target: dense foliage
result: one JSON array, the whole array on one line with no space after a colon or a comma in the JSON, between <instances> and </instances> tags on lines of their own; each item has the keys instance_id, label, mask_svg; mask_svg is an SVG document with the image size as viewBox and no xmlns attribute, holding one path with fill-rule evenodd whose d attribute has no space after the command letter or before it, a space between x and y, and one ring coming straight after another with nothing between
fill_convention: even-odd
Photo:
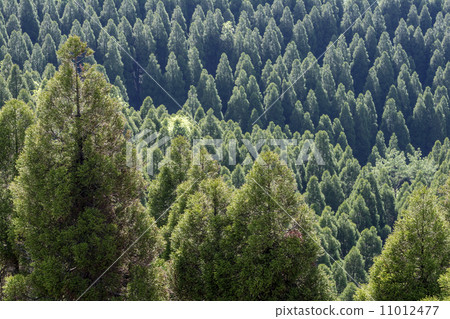
<instances>
[{"instance_id":1,"label":"dense foliage","mask_svg":"<svg viewBox=\"0 0 450 319\"><path fill-rule=\"evenodd\" d=\"M6 300L235 300L408 300L449 298L450 146L450 0L186 0L86 0L0 0L0 298ZM204 137L223 143L199 148L194 141Z\"/></svg>"}]
</instances>

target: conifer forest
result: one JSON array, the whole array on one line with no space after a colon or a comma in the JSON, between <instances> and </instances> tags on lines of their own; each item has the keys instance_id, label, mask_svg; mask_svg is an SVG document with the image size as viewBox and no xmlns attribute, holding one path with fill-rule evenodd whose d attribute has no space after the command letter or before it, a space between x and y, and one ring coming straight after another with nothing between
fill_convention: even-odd
<instances>
[{"instance_id":1,"label":"conifer forest","mask_svg":"<svg viewBox=\"0 0 450 319\"><path fill-rule=\"evenodd\" d=\"M450 299L450 0L0 0L0 300L107 301L179 301L438 301Z\"/></svg>"}]
</instances>

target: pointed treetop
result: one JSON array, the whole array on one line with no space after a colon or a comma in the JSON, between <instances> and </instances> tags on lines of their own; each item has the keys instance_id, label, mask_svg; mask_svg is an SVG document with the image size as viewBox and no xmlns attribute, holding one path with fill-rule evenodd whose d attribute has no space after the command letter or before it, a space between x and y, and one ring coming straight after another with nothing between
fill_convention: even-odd
<instances>
[{"instance_id":1,"label":"pointed treetop","mask_svg":"<svg viewBox=\"0 0 450 319\"><path fill-rule=\"evenodd\" d=\"M87 57L93 54L94 52L92 49L88 48L87 43L82 42L78 36L71 36L61 47L57 52L59 58L65 62L73 61L73 63L78 62L79 57L83 58Z\"/></svg>"}]
</instances>

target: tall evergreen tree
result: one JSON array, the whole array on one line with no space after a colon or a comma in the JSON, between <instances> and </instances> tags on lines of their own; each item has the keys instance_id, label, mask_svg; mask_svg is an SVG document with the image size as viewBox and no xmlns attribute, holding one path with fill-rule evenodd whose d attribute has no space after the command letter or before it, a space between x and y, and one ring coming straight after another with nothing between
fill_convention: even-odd
<instances>
[{"instance_id":1,"label":"tall evergreen tree","mask_svg":"<svg viewBox=\"0 0 450 319\"><path fill-rule=\"evenodd\" d=\"M245 90L242 86L240 87L234 87L232 96L231 96L227 106L227 110L225 116L226 120L231 119L239 123L241 127L247 127L249 118L249 104L246 93L245 94Z\"/></svg>"},{"instance_id":2,"label":"tall evergreen tree","mask_svg":"<svg viewBox=\"0 0 450 319\"><path fill-rule=\"evenodd\" d=\"M115 40L111 38L108 42L108 49L106 54L104 64L107 74L111 82L115 80L116 77L123 78L123 69L124 65L123 65L120 52L117 44Z\"/></svg>"},{"instance_id":3,"label":"tall evergreen tree","mask_svg":"<svg viewBox=\"0 0 450 319\"><path fill-rule=\"evenodd\" d=\"M312 214L297 192L294 176L280 161L276 155L271 153L265 153L260 156L264 160L264 164L257 161L247 176L247 181L232 199L228 212L232 224L225 234L222 245L225 256L220 262L216 273L220 279L219 288L226 292L225 299L250 300L276 300L281 299L306 300L329 299L327 283L323 273L314 265L319 253L319 248L314 238L313 228L310 219ZM237 276L238 280L229 280Z\"/></svg>"},{"instance_id":4,"label":"tall evergreen tree","mask_svg":"<svg viewBox=\"0 0 450 319\"><path fill-rule=\"evenodd\" d=\"M7 83L1 75L0 76L0 109L4 104L4 103L10 99L12 97L7 85Z\"/></svg>"},{"instance_id":5,"label":"tall evergreen tree","mask_svg":"<svg viewBox=\"0 0 450 319\"><path fill-rule=\"evenodd\" d=\"M408 209L403 212L402 218L397 221L393 233L388 239L381 255L375 261L370 271L370 282L365 291L376 300L419 300L428 295L438 295L440 291L438 280L440 275L444 273L449 265L449 244L448 240L449 232L448 221L445 220L434 196L427 189L420 188L411 195ZM364 298L364 290L359 292L359 299Z\"/></svg>"},{"instance_id":6,"label":"tall evergreen tree","mask_svg":"<svg viewBox=\"0 0 450 319\"><path fill-rule=\"evenodd\" d=\"M23 149L26 129L34 122L34 115L30 108L22 101L14 100L9 100L0 110L0 207L0 285L3 286L3 282L5 275L13 275L19 271L19 259L17 246L14 242L13 225L14 208L11 193L9 189L10 184L17 175L16 162Z\"/></svg>"},{"instance_id":7,"label":"tall evergreen tree","mask_svg":"<svg viewBox=\"0 0 450 319\"><path fill-rule=\"evenodd\" d=\"M27 88L25 81L23 79L22 74L18 65L14 64L12 68L7 83L7 87L13 98L17 98L21 89L26 88Z\"/></svg>"},{"instance_id":8,"label":"tall evergreen tree","mask_svg":"<svg viewBox=\"0 0 450 319\"><path fill-rule=\"evenodd\" d=\"M184 87L185 89L185 83L183 79L183 75L177 61L175 54L172 51L169 56L169 57L164 76L165 83L165 87L172 98L168 97L166 95L166 103L170 110L174 110L174 111L178 109L178 104L182 102L185 98ZM174 99L175 101L171 100Z\"/></svg>"},{"instance_id":9,"label":"tall evergreen tree","mask_svg":"<svg viewBox=\"0 0 450 319\"><path fill-rule=\"evenodd\" d=\"M15 233L22 238L33 267L25 269L22 276L26 282L26 287L20 286L20 278L11 279L5 287L6 299L18 299L75 300L81 296L85 299L108 300L118 298L158 298L159 294L156 283L143 288L138 281L155 282L156 278L154 262L160 245L158 231L152 220L145 212L140 201L142 181L137 171L127 167L124 138L122 134L124 125L118 102L110 97L108 86L101 74L92 67L82 67L81 60L93 53L76 37L70 37L58 53L63 64L40 95L38 105L39 121L29 131L18 165L19 174L13 186L14 202L16 209ZM113 263L147 228L148 230L125 256ZM93 287L88 288L110 265L114 265ZM25 296L15 296L19 288L25 290ZM59 190L55 196L55 189Z\"/></svg>"},{"instance_id":10,"label":"tall evergreen tree","mask_svg":"<svg viewBox=\"0 0 450 319\"><path fill-rule=\"evenodd\" d=\"M224 104L228 102L231 96L233 89L234 78L227 56L224 52L221 56L219 63L217 67L216 76L215 80L220 98Z\"/></svg>"},{"instance_id":11,"label":"tall evergreen tree","mask_svg":"<svg viewBox=\"0 0 450 319\"><path fill-rule=\"evenodd\" d=\"M382 243L381 239L377 234L376 228L372 226L372 227L364 229L361 233L361 236L358 241L356 246L359 250L364 259L365 263L365 270L368 271L373 264L373 260L377 255L381 254L382 247Z\"/></svg>"},{"instance_id":12,"label":"tall evergreen tree","mask_svg":"<svg viewBox=\"0 0 450 319\"><path fill-rule=\"evenodd\" d=\"M231 190L223 180L217 178L203 180L197 192L190 196L187 202L186 209L175 229L171 238L172 256L174 272L174 290L176 297L182 300L215 300L223 298L224 291L219 290L218 279L215 274L220 263L220 257L223 253L220 246L220 242L228 222L227 209L231 197Z\"/></svg>"}]
</instances>

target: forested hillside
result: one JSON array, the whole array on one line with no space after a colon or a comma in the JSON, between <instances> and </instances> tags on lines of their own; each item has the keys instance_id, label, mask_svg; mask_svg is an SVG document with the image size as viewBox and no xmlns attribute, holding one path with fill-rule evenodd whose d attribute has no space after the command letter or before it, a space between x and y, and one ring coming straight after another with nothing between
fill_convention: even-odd
<instances>
[{"instance_id":1,"label":"forested hillside","mask_svg":"<svg viewBox=\"0 0 450 319\"><path fill-rule=\"evenodd\" d=\"M442 300L450 298L450 105L450 0L58 0L0 0L0 300ZM201 139L212 142L207 146L198 146Z\"/></svg>"}]
</instances>

